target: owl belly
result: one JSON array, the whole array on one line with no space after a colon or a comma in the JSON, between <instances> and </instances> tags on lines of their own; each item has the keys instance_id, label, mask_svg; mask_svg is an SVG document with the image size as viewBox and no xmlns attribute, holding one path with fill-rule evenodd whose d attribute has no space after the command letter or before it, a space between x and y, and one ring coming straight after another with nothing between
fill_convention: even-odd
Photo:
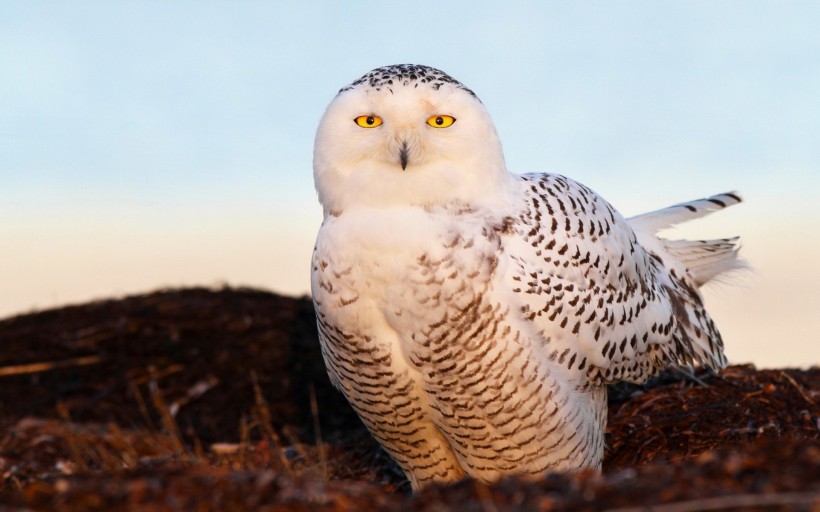
<instances>
[{"instance_id":1,"label":"owl belly","mask_svg":"<svg viewBox=\"0 0 820 512\"><path fill-rule=\"evenodd\" d=\"M416 489L430 481L447 481L469 476L489 481L510 473L540 474L549 469L595 468L600 466L605 398L600 390L584 392L572 389L541 354L538 342L494 283L501 255L499 236L476 224L453 227L426 217L412 222L391 222L383 217L369 220L366 230L354 218L325 224L314 255L313 288L323 353L331 377L348 399L373 435L403 468Z\"/></svg>"}]
</instances>

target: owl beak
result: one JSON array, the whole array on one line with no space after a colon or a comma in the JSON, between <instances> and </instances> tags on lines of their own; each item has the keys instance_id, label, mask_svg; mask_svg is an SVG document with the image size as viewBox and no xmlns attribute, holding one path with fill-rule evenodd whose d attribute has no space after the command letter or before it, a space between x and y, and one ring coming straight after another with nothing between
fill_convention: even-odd
<instances>
[{"instance_id":1,"label":"owl beak","mask_svg":"<svg viewBox=\"0 0 820 512\"><path fill-rule=\"evenodd\" d=\"M403 141L401 147L399 155L400 162L402 170L406 170L408 164L409 158L409 149L406 141Z\"/></svg>"}]
</instances>

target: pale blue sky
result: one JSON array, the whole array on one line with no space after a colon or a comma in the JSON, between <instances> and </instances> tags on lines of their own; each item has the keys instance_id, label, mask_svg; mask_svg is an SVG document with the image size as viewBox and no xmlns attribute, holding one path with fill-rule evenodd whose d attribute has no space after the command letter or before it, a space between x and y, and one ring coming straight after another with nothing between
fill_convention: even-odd
<instances>
[{"instance_id":1,"label":"pale blue sky","mask_svg":"<svg viewBox=\"0 0 820 512\"><path fill-rule=\"evenodd\" d=\"M558 171L588 184L628 215L725 190L741 190L748 203L692 227L694 237L741 234L756 273L744 276L742 286L707 293L707 300L740 360L820 363L817 339L820 275L813 265L820 257L820 215L816 206L820 177L820 2L731 1L519 2L202 2L133 1L39 2L3 2L0 11L0 316L52 305L176 285L249 284L287 293L307 292L309 251L321 217L312 184L311 163L314 130L323 111L338 89L375 66L408 62L439 66L477 92L494 117L511 171ZM790 356L761 355L774 336L796 340Z\"/></svg>"}]
</instances>

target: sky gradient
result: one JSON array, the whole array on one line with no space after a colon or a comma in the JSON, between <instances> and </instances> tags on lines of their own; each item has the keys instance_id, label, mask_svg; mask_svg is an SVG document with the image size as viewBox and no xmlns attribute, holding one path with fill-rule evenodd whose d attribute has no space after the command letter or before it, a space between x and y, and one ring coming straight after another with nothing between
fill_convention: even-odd
<instances>
[{"instance_id":1,"label":"sky gradient","mask_svg":"<svg viewBox=\"0 0 820 512\"><path fill-rule=\"evenodd\" d=\"M310 251L322 216L312 183L312 145L317 122L337 90L372 68L393 63L421 63L441 68L473 89L489 109L502 140L509 169L514 172L548 171L563 173L595 189L627 216L715 193L738 189L747 202L670 233L671 237L743 236L743 253L753 269L704 292L724 336L730 360L768 366L820 364L817 333L820 326L820 213L817 208L820 170L820 4L816 2L695 1L683 2L412 2L403 7L382 2L271 2L143 1L63 3L3 2L0 16L0 317L52 306L182 285L249 285L289 294L308 293Z\"/></svg>"}]
</instances>

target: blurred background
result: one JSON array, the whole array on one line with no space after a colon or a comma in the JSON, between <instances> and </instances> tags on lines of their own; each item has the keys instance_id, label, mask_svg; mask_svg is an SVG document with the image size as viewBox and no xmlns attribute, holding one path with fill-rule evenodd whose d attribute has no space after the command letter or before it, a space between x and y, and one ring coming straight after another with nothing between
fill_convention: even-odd
<instances>
[{"instance_id":1,"label":"blurred background","mask_svg":"<svg viewBox=\"0 0 820 512\"><path fill-rule=\"evenodd\" d=\"M705 290L707 304L723 332L730 360L766 367L820 364L820 209L820 3L743 1L441 2L216 2L194 1L4 2L0 7L0 318L55 306L176 286L249 285L296 296L309 293L309 258L322 215L312 184L312 142L317 122L337 90L372 68L393 63L419 63L441 68L474 90L492 113L512 172L549 171L567 174L599 192L627 216L724 191L739 190L747 202L667 234L672 237L743 236L743 253L754 269Z\"/></svg>"}]
</instances>

